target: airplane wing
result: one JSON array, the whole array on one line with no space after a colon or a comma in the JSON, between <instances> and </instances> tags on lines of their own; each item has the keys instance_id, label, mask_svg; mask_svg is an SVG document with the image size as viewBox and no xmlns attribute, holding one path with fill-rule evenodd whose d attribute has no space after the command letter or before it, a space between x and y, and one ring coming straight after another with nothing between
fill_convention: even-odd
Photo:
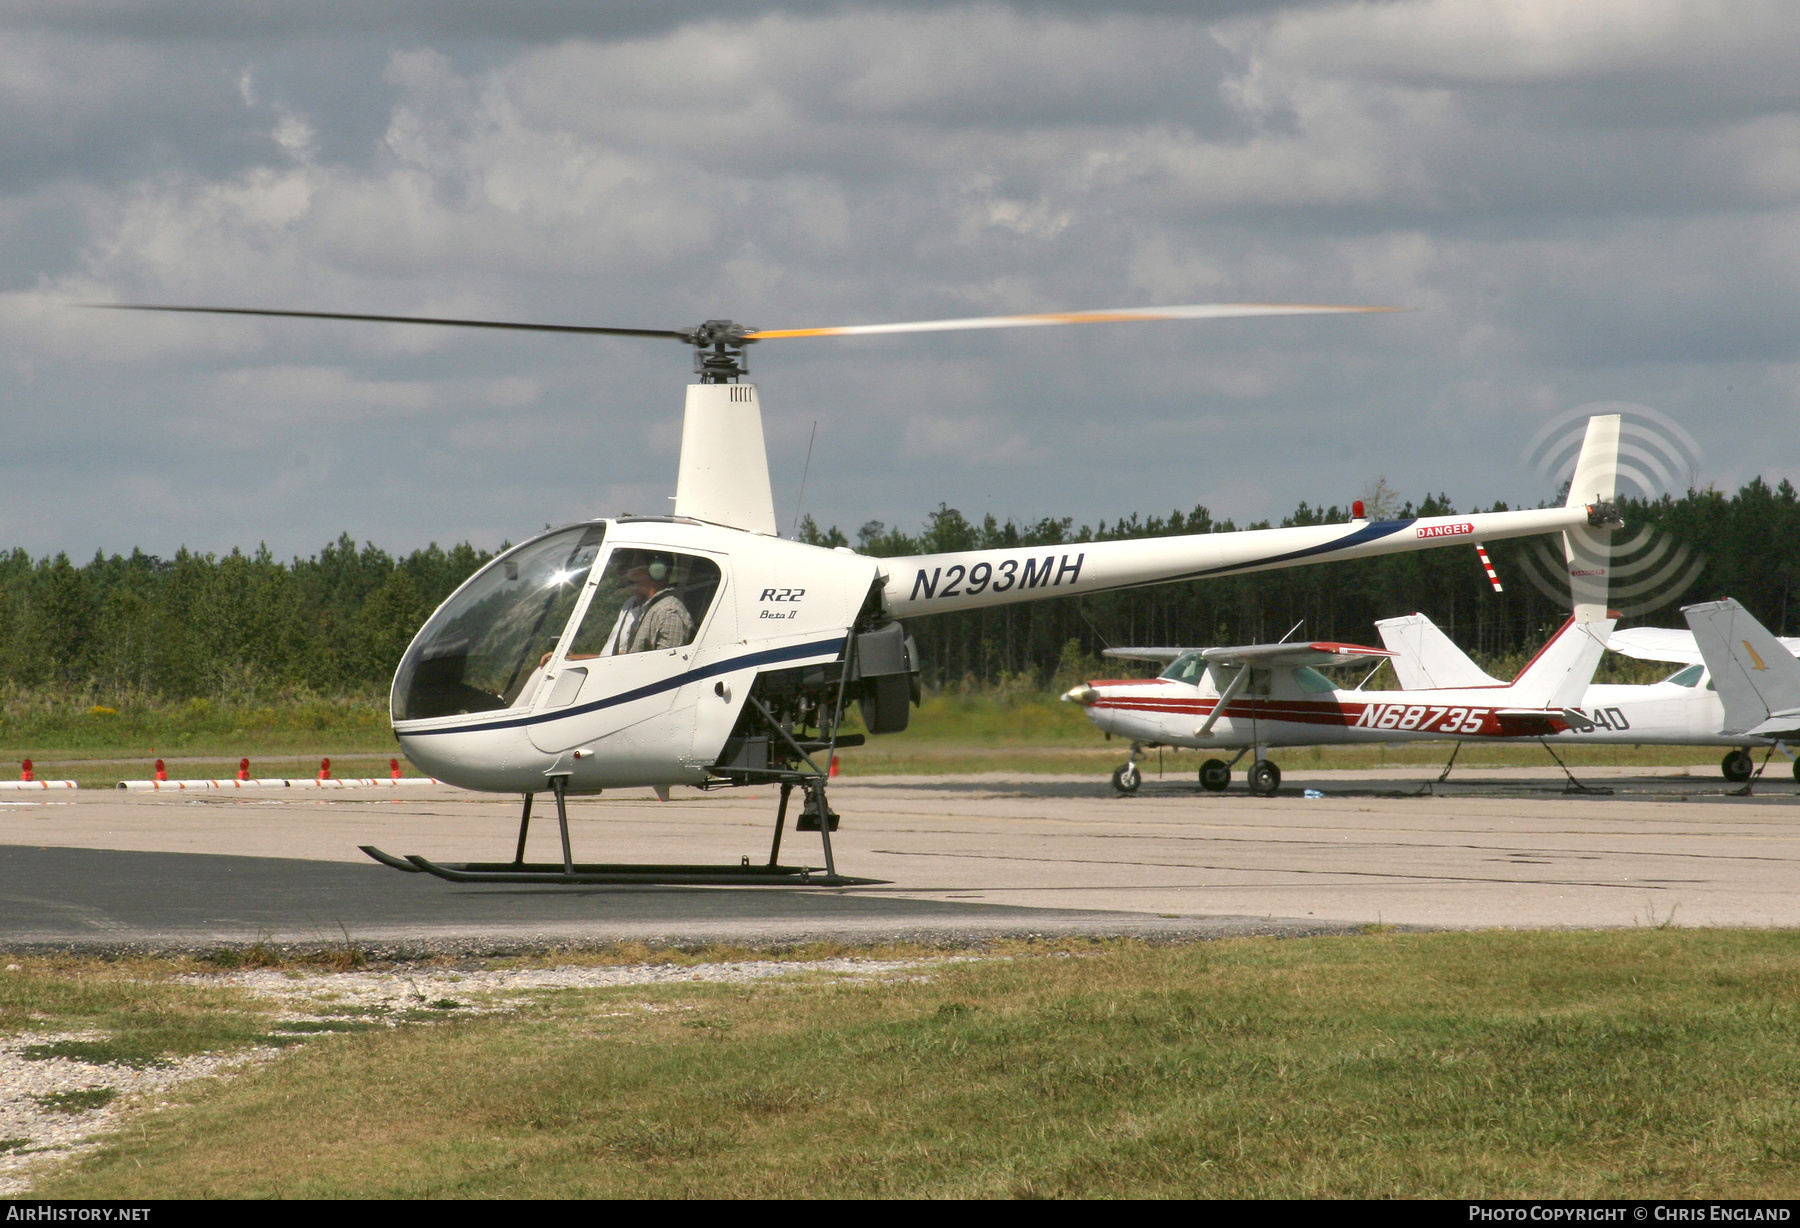
<instances>
[{"instance_id":1,"label":"airplane wing","mask_svg":"<svg viewBox=\"0 0 1800 1228\"><path fill-rule=\"evenodd\" d=\"M1692 630L1649 627L1638 627L1615 631L1608 639L1607 649L1637 659L1687 664L1702 663L1703 657ZM1800 656L1800 637L1776 637L1778 642L1793 655Z\"/></svg>"},{"instance_id":2,"label":"airplane wing","mask_svg":"<svg viewBox=\"0 0 1800 1228\"><path fill-rule=\"evenodd\" d=\"M1285 643L1209 648L1200 651L1206 660L1226 664L1249 664L1263 666L1294 666L1349 665L1391 658L1397 654L1384 649L1334 642L1291 642Z\"/></svg>"},{"instance_id":3,"label":"airplane wing","mask_svg":"<svg viewBox=\"0 0 1800 1228\"><path fill-rule=\"evenodd\" d=\"M1157 662L1167 664L1172 662L1193 649L1170 647L1125 647L1121 648L1103 650L1102 656L1117 659Z\"/></svg>"},{"instance_id":4,"label":"airplane wing","mask_svg":"<svg viewBox=\"0 0 1800 1228\"><path fill-rule=\"evenodd\" d=\"M1701 664L1703 657L1692 631L1652 627L1636 627L1614 631L1608 638L1606 646L1609 651L1641 660L1688 664Z\"/></svg>"}]
</instances>

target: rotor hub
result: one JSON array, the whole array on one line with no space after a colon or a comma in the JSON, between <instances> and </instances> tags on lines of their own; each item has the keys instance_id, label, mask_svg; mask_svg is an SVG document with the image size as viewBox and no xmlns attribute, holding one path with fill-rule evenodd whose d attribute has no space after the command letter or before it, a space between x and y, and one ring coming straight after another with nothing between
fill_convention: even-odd
<instances>
[{"instance_id":1,"label":"rotor hub","mask_svg":"<svg viewBox=\"0 0 1800 1228\"><path fill-rule=\"evenodd\" d=\"M702 383L715 384L735 382L748 373L745 351L749 329L733 321L714 319L682 332L682 336L694 347L694 368Z\"/></svg>"}]
</instances>

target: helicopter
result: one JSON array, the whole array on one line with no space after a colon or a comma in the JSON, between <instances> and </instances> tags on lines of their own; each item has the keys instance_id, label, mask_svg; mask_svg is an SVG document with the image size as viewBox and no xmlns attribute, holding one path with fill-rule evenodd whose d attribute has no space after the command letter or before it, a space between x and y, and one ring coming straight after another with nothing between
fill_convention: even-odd
<instances>
[{"instance_id":1,"label":"helicopter","mask_svg":"<svg viewBox=\"0 0 1800 1228\"><path fill-rule=\"evenodd\" d=\"M389 696L393 732L407 758L425 774L467 789L523 796L513 861L449 864L362 847L381 864L461 882L847 885L872 881L839 874L829 838L839 818L825 799L830 758L865 737L839 728L854 703L870 736L902 732L921 694L919 654L903 620L932 614L1551 532L1578 533L1619 524L1611 477L1591 464L1593 499L1542 509L883 558L784 539L778 535L757 386L747 381L747 348L773 340L997 328L1387 311L1380 307L1267 304L1210 304L771 330L717 318L686 329L647 329L255 308L97 303L102 308L668 339L692 347L696 382L688 385L672 514L592 519L549 530L501 553L463 583L429 618L401 657ZM575 862L569 839L566 798L626 787L739 787L761 784L780 788L767 864L648 866ZM525 862L533 798L546 790L554 797L561 840L561 863ZM819 832L824 868L782 865L779 853L794 791L804 795L795 830Z\"/></svg>"}]
</instances>

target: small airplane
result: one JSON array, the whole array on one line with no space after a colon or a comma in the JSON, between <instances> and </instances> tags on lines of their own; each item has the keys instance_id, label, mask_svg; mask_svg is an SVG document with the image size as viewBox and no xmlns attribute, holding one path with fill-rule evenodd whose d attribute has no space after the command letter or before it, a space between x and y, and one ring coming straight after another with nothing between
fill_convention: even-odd
<instances>
[{"instance_id":1,"label":"small airplane","mask_svg":"<svg viewBox=\"0 0 1800 1228\"><path fill-rule=\"evenodd\" d=\"M855 702L870 734L901 732L920 693L918 654L901 620L932 614L1551 532L1576 541L1602 536L1621 524L1615 501L1619 418L1592 418L1565 507L1078 544L879 558L782 539L778 534L757 387L745 381L748 346L782 339L1091 323L1344 313L1384 308L1224 304L760 331L726 320L662 330L266 309L94 303L116 309L672 339L692 347L699 382L688 386L673 510L670 516L599 518L552 530L504 552L459 587L426 622L400 660L390 698L393 731L405 755L425 774L464 788L524 796L514 860L448 865L364 849L384 865L461 882L849 883L836 870L829 834L837 819L824 797L830 757L862 736L840 734L840 719ZM663 796L676 784L706 788L766 784L781 790L767 866L636 866L574 863L564 798L622 787L651 787ZM533 797L546 789L554 795L562 840L561 864L524 862ZM796 828L820 832L826 873L778 862L790 796L798 788L806 800Z\"/></svg>"},{"instance_id":2,"label":"small airplane","mask_svg":"<svg viewBox=\"0 0 1800 1228\"><path fill-rule=\"evenodd\" d=\"M1573 707L1589 684L1613 624L1611 618L1583 621L1571 617L1512 683L1380 691L1340 688L1317 667L1377 663L1400 655L1392 650L1329 642L1291 643L1198 649L1126 648L1107 650L1108 657L1169 663L1156 679L1093 681L1071 689L1062 698L1084 706L1090 720L1107 733L1131 739L1130 759L1113 773L1113 786L1123 793L1134 793L1142 783L1136 759L1143 749L1164 746L1238 749L1234 759L1209 758L1199 767L1199 784L1218 792L1228 788L1231 768L1248 753L1253 757L1246 778L1251 794L1270 797L1279 789L1281 773L1264 752L1274 747L1426 740L1541 739L1587 723Z\"/></svg>"},{"instance_id":3,"label":"small airplane","mask_svg":"<svg viewBox=\"0 0 1800 1228\"><path fill-rule=\"evenodd\" d=\"M1734 725L1691 630L1644 627L1613 631L1606 649L1639 659L1671 662L1683 666L1668 677L1651 684L1592 683L1571 708L1581 719L1554 736L1555 743L1708 746L1731 746L1720 766L1724 778L1738 783L1748 779L1753 771L1752 746L1774 747L1790 754L1779 738L1745 734L1757 722L1746 720ZM1489 676L1422 613L1376 622L1398 681L1407 689L1500 687L1506 684ZM1778 640L1769 635L1778 656L1791 660L1800 640ZM1748 620L1750 616L1733 601L1737 617Z\"/></svg>"}]
</instances>

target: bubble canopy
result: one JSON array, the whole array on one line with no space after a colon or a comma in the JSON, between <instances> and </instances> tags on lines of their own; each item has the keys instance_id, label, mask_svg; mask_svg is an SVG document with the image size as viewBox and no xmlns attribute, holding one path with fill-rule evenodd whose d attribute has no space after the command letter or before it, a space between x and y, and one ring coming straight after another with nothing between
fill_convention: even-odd
<instances>
[{"instance_id":1,"label":"bubble canopy","mask_svg":"<svg viewBox=\"0 0 1800 1228\"><path fill-rule=\"evenodd\" d=\"M440 607L410 645L397 671L391 698L391 717L398 722L509 708L516 704L539 659L556 647L605 538L604 522L559 529L522 544L491 561Z\"/></svg>"}]
</instances>

